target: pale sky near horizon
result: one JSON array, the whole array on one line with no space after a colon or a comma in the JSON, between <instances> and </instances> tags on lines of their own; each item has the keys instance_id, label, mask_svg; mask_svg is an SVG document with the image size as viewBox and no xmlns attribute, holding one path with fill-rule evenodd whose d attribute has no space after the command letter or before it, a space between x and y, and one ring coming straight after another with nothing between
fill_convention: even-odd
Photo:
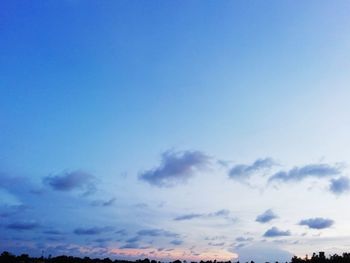
<instances>
[{"instance_id":1,"label":"pale sky near horizon","mask_svg":"<svg viewBox=\"0 0 350 263\"><path fill-rule=\"evenodd\" d=\"M206 259L272 261L287 261L294 255L302 256L322 250L328 254L346 252L350 245L349 209L350 189L349 169L350 157L350 1L86 1L76 0L54 1L12 1L0 3L0 249L16 253L89 256L133 259L146 257L165 261L177 259L197 260Z\"/></svg>"}]
</instances>

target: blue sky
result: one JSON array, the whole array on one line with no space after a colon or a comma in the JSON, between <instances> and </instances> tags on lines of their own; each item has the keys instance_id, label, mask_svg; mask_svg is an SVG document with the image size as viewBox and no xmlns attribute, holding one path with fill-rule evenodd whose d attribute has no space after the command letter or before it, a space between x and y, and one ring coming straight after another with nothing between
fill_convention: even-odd
<instances>
[{"instance_id":1,"label":"blue sky","mask_svg":"<svg viewBox=\"0 0 350 263\"><path fill-rule=\"evenodd\" d=\"M68 0L28 2L4 0L0 13L0 214L1 250L39 255L43 249L47 255L68 254L120 258L150 257L162 260L185 259L254 259L258 262L289 259L292 254L302 256L321 249L330 253L338 253L347 249L350 235L348 206L350 186L348 167L350 153L349 88L350 35L349 2L345 1L147 1L93 1Z\"/></svg>"}]
</instances>

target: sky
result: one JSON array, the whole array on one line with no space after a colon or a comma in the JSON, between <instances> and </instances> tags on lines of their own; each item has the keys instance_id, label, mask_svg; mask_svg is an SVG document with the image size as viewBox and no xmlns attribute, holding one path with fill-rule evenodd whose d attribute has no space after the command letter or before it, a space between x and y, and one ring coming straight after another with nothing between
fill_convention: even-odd
<instances>
[{"instance_id":1,"label":"sky","mask_svg":"<svg viewBox=\"0 0 350 263\"><path fill-rule=\"evenodd\" d=\"M27 253L34 256L67 255L125 259L151 258L163 261L211 259L241 261L287 261L293 255L302 256L323 250L326 254L346 252L350 245L350 213L348 207L350 195L349 163L350 149L350 30L350 1L194 1L97 1L67 0L28 1L6 0L1 2L0 17L0 248L16 254Z\"/></svg>"}]
</instances>

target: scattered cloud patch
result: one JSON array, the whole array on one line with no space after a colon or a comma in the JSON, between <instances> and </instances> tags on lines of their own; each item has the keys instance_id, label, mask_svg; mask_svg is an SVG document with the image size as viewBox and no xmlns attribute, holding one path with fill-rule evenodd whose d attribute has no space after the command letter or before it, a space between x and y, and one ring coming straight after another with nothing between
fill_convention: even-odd
<instances>
[{"instance_id":1,"label":"scattered cloud patch","mask_svg":"<svg viewBox=\"0 0 350 263\"><path fill-rule=\"evenodd\" d=\"M140 241L140 237L138 236L136 236L131 238L125 241L128 243L134 243Z\"/></svg>"},{"instance_id":2,"label":"scattered cloud patch","mask_svg":"<svg viewBox=\"0 0 350 263\"><path fill-rule=\"evenodd\" d=\"M267 237L275 237L286 236L290 236L291 234L289 230L283 231L284 230L280 230L276 227L273 227L269 229L264 233L264 235L262 236Z\"/></svg>"},{"instance_id":3,"label":"scattered cloud patch","mask_svg":"<svg viewBox=\"0 0 350 263\"><path fill-rule=\"evenodd\" d=\"M350 188L350 181L348 177L342 177L335 179L331 179L330 183L330 187L329 190L333 193L337 195L343 194L344 193L349 192Z\"/></svg>"},{"instance_id":4,"label":"scattered cloud patch","mask_svg":"<svg viewBox=\"0 0 350 263\"><path fill-rule=\"evenodd\" d=\"M128 243L120 247L120 249L139 249L140 247L141 246L137 243Z\"/></svg>"},{"instance_id":5,"label":"scattered cloud patch","mask_svg":"<svg viewBox=\"0 0 350 263\"><path fill-rule=\"evenodd\" d=\"M266 158L262 159L258 159L254 162L253 163L248 165L246 164L240 164L236 165L230 169L229 173L229 177L232 179L240 181L250 177L253 174L260 171L266 170L270 168L276 164L271 158Z\"/></svg>"},{"instance_id":6,"label":"scattered cloud patch","mask_svg":"<svg viewBox=\"0 0 350 263\"><path fill-rule=\"evenodd\" d=\"M81 171L77 170L79 171L67 172L58 175L48 176L43 179L43 182L48 185L54 190L61 191L70 191L79 189L80 190L84 190L86 194L95 191L96 188L94 183L95 177L92 175L88 173Z\"/></svg>"},{"instance_id":7,"label":"scattered cloud patch","mask_svg":"<svg viewBox=\"0 0 350 263\"><path fill-rule=\"evenodd\" d=\"M177 240L172 240L170 243L174 245L180 245L184 242L181 240L175 239Z\"/></svg>"},{"instance_id":8,"label":"scattered cloud patch","mask_svg":"<svg viewBox=\"0 0 350 263\"><path fill-rule=\"evenodd\" d=\"M209 215L207 216L222 217L226 217L230 215L230 211L226 209L223 209L216 212L207 214Z\"/></svg>"},{"instance_id":9,"label":"scattered cloud patch","mask_svg":"<svg viewBox=\"0 0 350 263\"><path fill-rule=\"evenodd\" d=\"M139 179L147 182L152 185L160 187L171 187L177 185L177 184L186 182L189 178L193 176L195 172L204 168L209 164L210 157L199 151L190 151L178 152L168 151L163 153L161 163L158 167L144 172L139 175Z\"/></svg>"},{"instance_id":10,"label":"scattered cloud patch","mask_svg":"<svg viewBox=\"0 0 350 263\"><path fill-rule=\"evenodd\" d=\"M96 200L92 202L91 203L92 206L97 206L108 207L114 205L116 201L116 198L110 198L112 199L104 200Z\"/></svg>"},{"instance_id":11,"label":"scattered cloud patch","mask_svg":"<svg viewBox=\"0 0 350 263\"><path fill-rule=\"evenodd\" d=\"M288 171L281 171L276 173L269 178L269 182L276 181L283 182L296 181L300 181L306 178L313 177L319 178L330 177L338 175L341 173L341 167L338 165L331 165L322 163L320 164L311 164L300 167L295 167Z\"/></svg>"},{"instance_id":12,"label":"scattered cloud patch","mask_svg":"<svg viewBox=\"0 0 350 263\"><path fill-rule=\"evenodd\" d=\"M206 214L187 214L185 215L184 215L174 218L175 221L180 221L189 220L202 217Z\"/></svg>"},{"instance_id":13,"label":"scattered cloud patch","mask_svg":"<svg viewBox=\"0 0 350 263\"><path fill-rule=\"evenodd\" d=\"M122 229L115 232L115 233L119 235L123 236L127 235L127 231L124 229Z\"/></svg>"},{"instance_id":14,"label":"scattered cloud patch","mask_svg":"<svg viewBox=\"0 0 350 263\"><path fill-rule=\"evenodd\" d=\"M254 245L246 246L236 247L237 250L233 251L239 254L239 258L237 259L241 262L252 262L250 261L259 262L266 262L268 258L269 262L289 262L292 256L293 256L290 252L283 250L275 245L268 244L262 245L264 244L256 244L258 245Z\"/></svg>"},{"instance_id":15,"label":"scattered cloud patch","mask_svg":"<svg viewBox=\"0 0 350 263\"><path fill-rule=\"evenodd\" d=\"M42 232L45 234L50 235L62 235L63 233L59 231L55 230L47 230Z\"/></svg>"},{"instance_id":16,"label":"scattered cloud patch","mask_svg":"<svg viewBox=\"0 0 350 263\"><path fill-rule=\"evenodd\" d=\"M39 224L36 222L14 222L7 225L6 228L19 231L26 230L31 230L35 229L39 227Z\"/></svg>"},{"instance_id":17,"label":"scattered cloud patch","mask_svg":"<svg viewBox=\"0 0 350 263\"><path fill-rule=\"evenodd\" d=\"M278 217L271 209L269 209L267 210L263 213L257 216L257 217L255 221L262 223L266 223L269 222L274 219Z\"/></svg>"},{"instance_id":18,"label":"scattered cloud patch","mask_svg":"<svg viewBox=\"0 0 350 263\"><path fill-rule=\"evenodd\" d=\"M91 228L78 228L74 230L74 234L79 235L97 235L102 233L111 231L111 227L93 227Z\"/></svg>"},{"instance_id":19,"label":"scattered cloud patch","mask_svg":"<svg viewBox=\"0 0 350 263\"><path fill-rule=\"evenodd\" d=\"M226 237L224 236L215 236L211 237L205 237L205 240L211 241L220 240L226 239Z\"/></svg>"},{"instance_id":20,"label":"scattered cloud patch","mask_svg":"<svg viewBox=\"0 0 350 263\"><path fill-rule=\"evenodd\" d=\"M208 245L217 247L221 247L225 245L225 243L223 242L216 243L214 242L209 242Z\"/></svg>"},{"instance_id":21,"label":"scattered cloud patch","mask_svg":"<svg viewBox=\"0 0 350 263\"><path fill-rule=\"evenodd\" d=\"M231 217L230 215L230 211L225 209L223 209L215 212L209 213L197 213L187 214L174 218L175 221L182 221L195 219L202 218L212 218L219 217L227 219L231 221L236 221L236 218Z\"/></svg>"},{"instance_id":22,"label":"scattered cloud patch","mask_svg":"<svg viewBox=\"0 0 350 263\"><path fill-rule=\"evenodd\" d=\"M173 237L177 237L178 235L178 234L168 231L161 229L145 229L137 232L138 235L141 236L150 236L154 237L158 236Z\"/></svg>"},{"instance_id":23,"label":"scattered cloud patch","mask_svg":"<svg viewBox=\"0 0 350 263\"><path fill-rule=\"evenodd\" d=\"M238 242L248 242L253 241L253 238L249 237L248 238L244 237L237 237L236 240Z\"/></svg>"},{"instance_id":24,"label":"scattered cloud patch","mask_svg":"<svg viewBox=\"0 0 350 263\"><path fill-rule=\"evenodd\" d=\"M113 240L110 238L96 238L98 239L94 239L93 242L100 243L105 243Z\"/></svg>"},{"instance_id":25,"label":"scattered cloud patch","mask_svg":"<svg viewBox=\"0 0 350 263\"><path fill-rule=\"evenodd\" d=\"M334 223L334 221L330 219L317 217L318 218L313 218L301 220L299 223L299 225L303 225L307 226L312 229L323 229L331 227Z\"/></svg>"}]
</instances>

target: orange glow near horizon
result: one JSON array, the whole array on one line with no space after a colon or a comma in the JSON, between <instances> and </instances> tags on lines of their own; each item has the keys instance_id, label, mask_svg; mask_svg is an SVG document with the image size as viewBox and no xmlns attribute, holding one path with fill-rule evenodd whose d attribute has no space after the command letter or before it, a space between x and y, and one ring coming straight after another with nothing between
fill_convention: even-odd
<instances>
[{"instance_id":1,"label":"orange glow near horizon","mask_svg":"<svg viewBox=\"0 0 350 263\"><path fill-rule=\"evenodd\" d=\"M164 259L173 260L186 260L195 261L208 260L227 261L239 258L238 257L238 254L230 252L223 250L214 250L202 252L197 255L192 254L189 250L185 249L175 249L171 251L159 251L154 248L142 249L123 249L115 248L110 250L111 255L112 254L125 256L136 257L147 257L151 259L155 259L160 260Z\"/></svg>"}]
</instances>

